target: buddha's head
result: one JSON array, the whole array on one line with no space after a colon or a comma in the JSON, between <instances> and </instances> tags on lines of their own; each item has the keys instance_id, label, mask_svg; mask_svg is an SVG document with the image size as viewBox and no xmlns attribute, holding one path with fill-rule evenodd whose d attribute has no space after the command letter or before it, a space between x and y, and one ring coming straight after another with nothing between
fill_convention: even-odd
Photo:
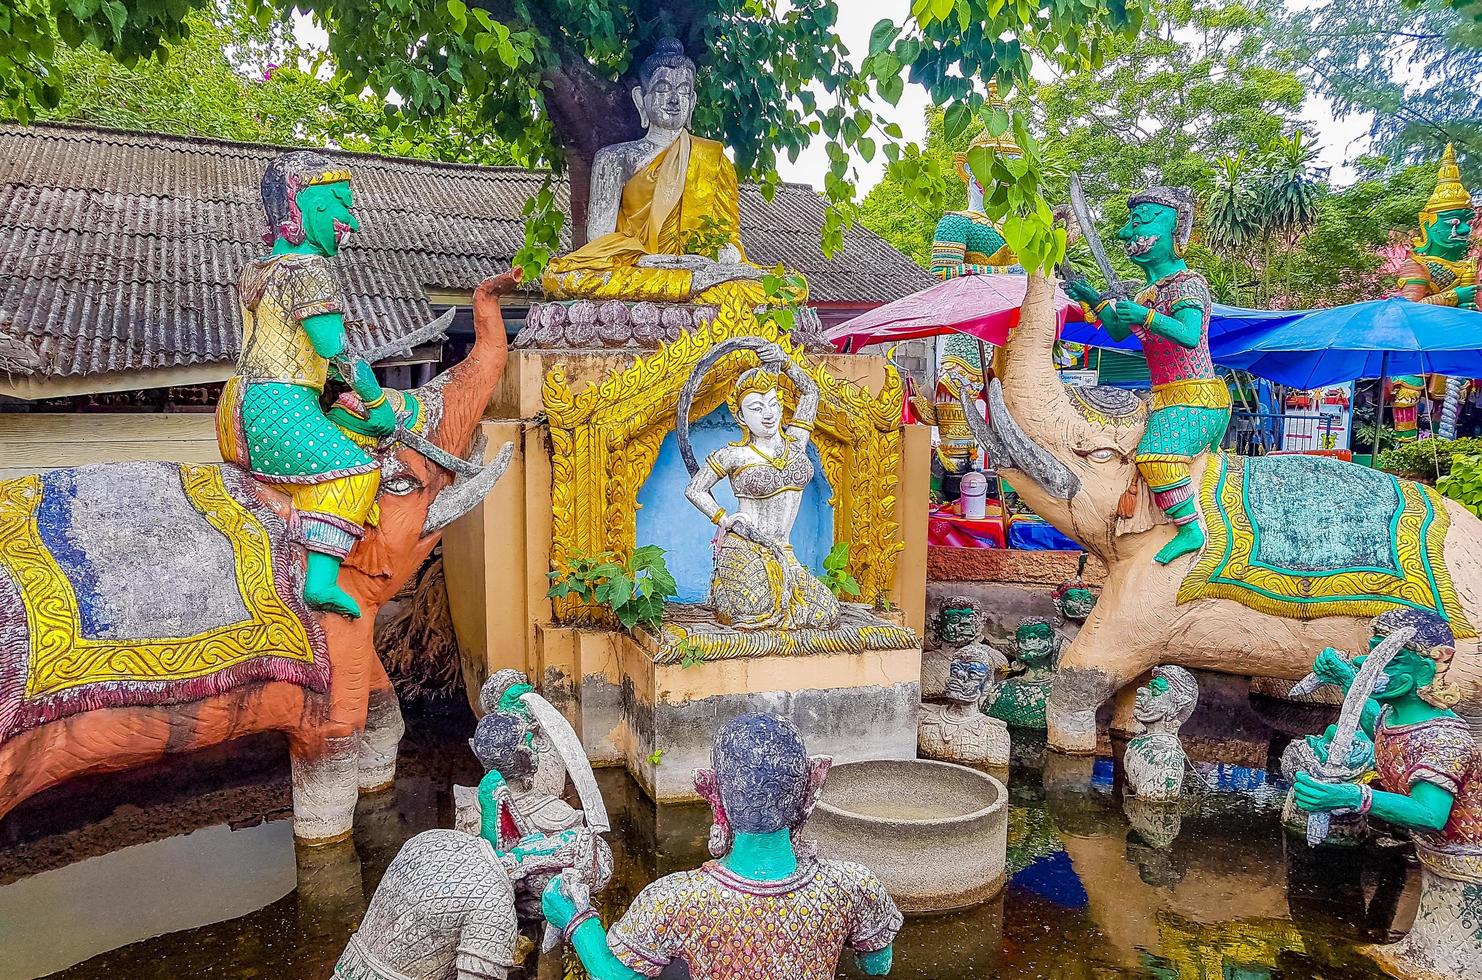
<instances>
[{"instance_id":1,"label":"buddha's head","mask_svg":"<svg viewBox=\"0 0 1482 980\"><path fill-rule=\"evenodd\" d=\"M1192 674L1183 668L1173 665L1154 668L1152 680L1137 690L1133 714L1147 731L1176 732L1192 714L1198 700L1198 685Z\"/></svg>"},{"instance_id":2,"label":"buddha's head","mask_svg":"<svg viewBox=\"0 0 1482 980\"><path fill-rule=\"evenodd\" d=\"M972 644L958 650L949 664L945 693L946 700L957 703L980 705L995 688L994 682L999 672L1007 667L1007 660L991 648L978 644Z\"/></svg>"},{"instance_id":3,"label":"buddha's head","mask_svg":"<svg viewBox=\"0 0 1482 980\"><path fill-rule=\"evenodd\" d=\"M266 244L275 245L281 241L293 246L308 244L314 252L327 257L335 255L347 236L361 227L354 214L350 170L313 151L297 151L277 157L266 168L261 184L261 195L268 226L262 237Z\"/></svg>"},{"instance_id":4,"label":"buddha's head","mask_svg":"<svg viewBox=\"0 0 1482 980\"><path fill-rule=\"evenodd\" d=\"M1194 197L1187 188L1177 187L1152 186L1128 199L1129 219L1118 233L1128 257L1142 269L1164 264L1183 255L1190 239L1194 214Z\"/></svg>"},{"instance_id":5,"label":"buddha's head","mask_svg":"<svg viewBox=\"0 0 1482 980\"><path fill-rule=\"evenodd\" d=\"M1454 655L1455 639L1447 622L1435 613L1411 608L1400 608L1380 615L1373 620L1370 650L1374 649L1387 637L1401 629L1409 628L1415 631L1386 666L1372 697L1383 703L1390 703L1414 696L1437 708L1449 709L1460 702L1462 691L1446 677ZM1365 658L1354 659L1355 667L1360 666Z\"/></svg>"},{"instance_id":6,"label":"buddha's head","mask_svg":"<svg viewBox=\"0 0 1482 980\"><path fill-rule=\"evenodd\" d=\"M803 825L818 801L831 761L827 756L808 757L801 734L790 722L773 716L757 714L738 717L722 726L713 739L711 768L695 770L696 791L710 804L714 818L709 849L718 857L728 851L734 834L766 835L782 830L795 831Z\"/></svg>"},{"instance_id":7,"label":"buddha's head","mask_svg":"<svg viewBox=\"0 0 1482 980\"><path fill-rule=\"evenodd\" d=\"M742 430L746 440L764 440L774 438L780 432L783 415L783 407L778 388L779 376L774 372L760 366L742 373L727 403Z\"/></svg>"},{"instance_id":8,"label":"buddha's head","mask_svg":"<svg viewBox=\"0 0 1482 980\"><path fill-rule=\"evenodd\" d=\"M976 604L973 599L967 596L954 595L946 597L940 602L937 625L937 632L941 643L951 646L961 646L972 643L978 638L981 631L981 618Z\"/></svg>"},{"instance_id":9,"label":"buddha's head","mask_svg":"<svg viewBox=\"0 0 1482 980\"><path fill-rule=\"evenodd\" d=\"M1436 187L1419 215L1420 237L1414 242L1418 253L1452 261L1461 260L1470 248L1471 227L1474 216L1470 194L1462 184L1453 145L1448 144L1440 165Z\"/></svg>"},{"instance_id":10,"label":"buddha's head","mask_svg":"<svg viewBox=\"0 0 1482 980\"><path fill-rule=\"evenodd\" d=\"M683 130L689 126L696 103L695 83L696 77L696 64L685 54L681 43L675 38L664 38L659 41L654 51L641 63L638 78L639 84L632 89L632 96L645 129L655 128L670 131Z\"/></svg>"},{"instance_id":11,"label":"buddha's head","mask_svg":"<svg viewBox=\"0 0 1482 980\"><path fill-rule=\"evenodd\" d=\"M1055 631L1049 620L1042 617L1026 617L1015 630L1015 659L1028 668L1052 668L1058 645Z\"/></svg>"}]
</instances>

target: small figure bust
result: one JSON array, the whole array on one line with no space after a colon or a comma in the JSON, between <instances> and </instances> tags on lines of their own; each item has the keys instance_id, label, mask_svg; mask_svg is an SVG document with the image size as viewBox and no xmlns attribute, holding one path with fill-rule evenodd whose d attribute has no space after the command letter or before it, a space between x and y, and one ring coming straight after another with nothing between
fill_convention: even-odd
<instances>
[{"instance_id":1,"label":"small figure bust","mask_svg":"<svg viewBox=\"0 0 1482 980\"><path fill-rule=\"evenodd\" d=\"M689 127L696 104L696 67L677 39L664 38L641 64L632 94L646 134L640 139L603 148L595 155L592 166L587 221L587 244L549 263L541 282L547 296L553 299L612 299L672 302L719 302L733 296L753 308L768 301L760 282L765 270L747 261L741 242L737 174L721 143L691 135ZM788 299L801 303L806 297L805 287Z\"/></svg>"},{"instance_id":2,"label":"small figure bust","mask_svg":"<svg viewBox=\"0 0 1482 980\"><path fill-rule=\"evenodd\" d=\"M1053 686L1055 665L1060 649L1060 637L1048 619L1041 617L1026 617L1016 629L1014 662L1019 666L1019 673L1010 677L1000 685L998 695L988 710L990 716L1001 719L1012 726L1042 729L1046 727L1046 705Z\"/></svg>"},{"instance_id":3,"label":"small figure bust","mask_svg":"<svg viewBox=\"0 0 1482 980\"><path fill-rule=\"evenodd\" d=\"M1198 699L1198 685L1192 674L1177 665L1155 667L1152 679L1137 691L1134 715L1141 729L1128 744L1124 758L1128 792L1142 799L1154 802L1176 800L1180 796L1187 759L1178 737L1178 731L1192 714Z\"/></svg>"},{"instance_id":4,"label":"small figure bust","mask_svg":"<svg viewBox=\"0 0 1482 980\"><path fill-rule=\"evenodd\" d=\"M924 704L918 736L918 749L923 757L953 762L1006 767L1010 760L1010 738L1007 726L1002 720L986 716L982 710L984 701L993 694L996 674L1008 665L1007 658L983 644L974 643L959 648L950 663L944 705Z\"/></svg>"},{"instance_id":5,"label":"small figure bust","mask_svg":"<svg viewBox=\"0 0 1482 980\"><path fill-rule=\"evenodd\" d=\"M966 595L948 595L941 598L935 623L936 647L923 653L922 683L922 699L936 699L944 696L947 689L949 668L960 652L971 650L975 656L987 663L1002 661L1006 664L1007 657L982 642L984 619L982 610L975 599ZM997 688L991 685L988 689L990 702Z\"/></svg>"},{"instance_id":6,"label":"small figure bust","mask_svg":"<svg viewBox=\"0 0 1482 980\"><path fill-rule=\"evenodd\" d=\"M660 975L671 961L683 959L693 980L826 980L836 976L840 954L847 947L855 951L861 970L874 977L888 973L902 916L875 874L855 863L817 859L811 846L795 838L821 794L830 759L807 756L802 737L790 723L763 714L737 718L720 727L713 744L711 769L696 770L696 789L713 807L711 850L718 858L695 870L667 875L642 890L616 925L606 932L583 890L562 877L545 889L546 921L561 927L591 977L604 980Z\"/></svg>"},{"instance_id":7,"label":"small figure bust","mask_svg":"<svg viewBox=\"0 0 1482 980\"><path fill-rule=\"evenodd\" d=\"M1075 576L1059 585L1052 594L1052 598L1061 614L1067 621L1082 622L1091 614L1096 602L1096 596L1085 583L1083 578L1088 556L1082 551Z\"/></svg>"},{"instance_id":8,"label":"small figure bust","mask_svg":"<svg viewBox=\"0 0 1482 980\"><path fill-rule=\"evenodd\" d=\"M841 610L836 596L796 560L789 540L815 466L807 453L820 396L816 382L775 344L763 343L758 352L762 365L746 371L738 379L727 403L742 429L742 439L713 452L694 472L685 497L718 527L710 601L719 622L740 629L827 629L838 625ZM784 373L798 392L797 410L786 424L778 385ZM727 513L712 496L712 487L727 478L739 504L735 513ZM698 385L699 373L686 384Z\"/></svg>"}]
</instances>

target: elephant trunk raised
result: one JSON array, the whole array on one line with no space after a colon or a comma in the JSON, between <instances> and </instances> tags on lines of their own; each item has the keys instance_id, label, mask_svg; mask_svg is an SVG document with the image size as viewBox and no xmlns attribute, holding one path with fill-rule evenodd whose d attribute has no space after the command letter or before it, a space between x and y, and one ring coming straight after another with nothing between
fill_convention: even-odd
<instances>
[{"instance_id":1,"label":"elephant trunk raised","mask_svg":"<svg viewBox=\"0 0 1482 980\"><path fill-rule=\"evenodd\" d=\"M1136 477L1135 451L1149 418L1147 404L1130 392L1105 387L1073 388L1063 385L1053 368L1052 351L1057 331L1054 281L1032 274L1020 320L1001 355L999 375L987 390L988 418L963 399L973 431L1019 496L1047 521L1104 561L1109 575L1095 609L1062 656L1047 711L1050 744L1059 750L1083 753L1095 751L1097 709L1157 664L1170 664L1242 675L1299 678L1306 674L1316 653L1328 645L1357 652L1366 649L1369 620L1362 616L1331 616L1302 620L1264 613L1232 599L1204 598L1179 603L1176 596L1193 560L1159 564L1152 557L1173 533ZM1443 548L1460 605L1473 624L1482 623L1482 522L1458 504L1444 502L1450 521ZM1475 714L1478 705L1477 638L1459 639L1453 675L1470 692L1461 709ZM1198 457L1190 468L1196 487L1210 458ZM1319 486L1308 506L1323 507Z\"/></svg>"}]
</instances>

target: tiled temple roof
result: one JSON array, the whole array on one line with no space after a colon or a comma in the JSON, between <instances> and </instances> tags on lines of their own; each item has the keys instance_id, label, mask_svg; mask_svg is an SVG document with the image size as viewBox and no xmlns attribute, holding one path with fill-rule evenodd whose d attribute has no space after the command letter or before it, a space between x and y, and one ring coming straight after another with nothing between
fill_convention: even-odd
<instances>
[{"instance_id":1,"label":"tiled temple roof","mask_svg":"<svg viewBox=\"0 0 1482 980\"><path fill-rule=\"evenodd\" d=\"M0 367L38 377L77 377L233 361L241 322L234 288L241 267L262 252L259 186L265 164L285 149L271 146L63 125L0 125ZM506 269L523 239L522 204L541 186L543 174L512 168L493 168L327 151L354 167L361 231L335 262L347 297L352 332L360 344L378 343L430 320L428 290L468 291L488 274ZM826 261L818 244L825 204L808 186L783 185L770 203L751 187L742 190L743 239L752 258L767 265L780 261L808 275L814 302L872 306L905 295L933 282L928 274L876 236L857 226L846 234L843 253ZM560 208L567 206L564 180L556 188Z\"/></svg>"}]
</instances>

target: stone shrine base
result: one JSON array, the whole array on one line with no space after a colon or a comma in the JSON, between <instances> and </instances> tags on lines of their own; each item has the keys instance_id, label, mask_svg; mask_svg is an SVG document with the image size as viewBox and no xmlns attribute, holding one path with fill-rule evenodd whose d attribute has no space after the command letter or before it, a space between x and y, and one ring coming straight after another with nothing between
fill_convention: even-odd
<instances>
[{"instance_id":1,"label":"stone shrine base","mask_svg":"<svg viewBox=\"0 0 1482 980\"><path fill-rule=\"evenodd\" d=\"M700 659L677 648L674 639L645 635L642 640L613 629L551 625L538 627L536 676L542 691L573 723L592 765L624 765L649 796L661 803L696 801L691 770L709 766L713 734L725 721L746 713L763 712L788 718L801 730L811 754L832 755L836 763L883 759L913 759L916 753L921 661L920 645L910 631L856 609L852 628L818 632L838 648L841 633L855 636L839 652L803 653L794 638L795 654L732 655L723 659ZM683 625L686 636L731 632L686 611ZM759 643L760 650L784 645L780 641Z\"/></svg>"}]
</instances>

